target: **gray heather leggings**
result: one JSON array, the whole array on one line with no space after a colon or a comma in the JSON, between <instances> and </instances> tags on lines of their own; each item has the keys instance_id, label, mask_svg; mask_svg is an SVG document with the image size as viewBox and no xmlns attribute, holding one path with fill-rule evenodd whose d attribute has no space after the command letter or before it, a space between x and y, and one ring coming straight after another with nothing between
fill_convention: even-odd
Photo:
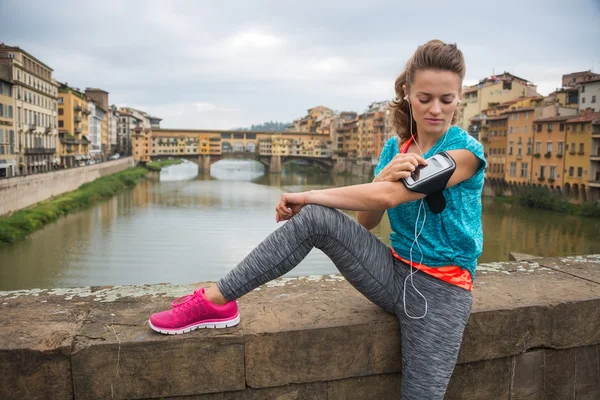
<instances>
[{"instance_id":1,"label":"gray heather leggings","mask_svg":"<svg viewBox=\"0 0 600 400\"><path fill-rule=\"evenodd\" d=\"M429 309L424 319L411 319L405 315L402 292L404 280L411 270L408 266L393 257L389 248L366 229L350 217L340 211L317 205L307 205L300 212L260 243L244 260L216 284L226 299L234 300L263 284L283 275L299 264L314 247L323 251L333 262L347 281L371 301L385 310L395 314L399 318L402 347L402 379L401 400L442 399L455 366L465 325L471 311L472 299L471 292L444 282L421 272L414 273L414 284L427 299ZM409 279L406 296L406 307L410 316L421 316L424 312L424 301L413 288Z\"/></svg>"}]
</instances>

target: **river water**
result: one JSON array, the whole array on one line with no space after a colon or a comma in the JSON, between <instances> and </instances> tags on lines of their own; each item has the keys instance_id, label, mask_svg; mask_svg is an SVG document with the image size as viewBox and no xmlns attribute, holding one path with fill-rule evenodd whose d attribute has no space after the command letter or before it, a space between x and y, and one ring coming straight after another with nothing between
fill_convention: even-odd
<instances>
[{"instance_id":1,"label":"river water","mask_svg":"<svg viewBox=\"0 0 600 400\"><path fill-rule=\"evenodd\" d=\"M287 167L281 175L265 174L261 164L247 160L224 160L212 166L210 173L198 175L195 163L185 163L165 169L137 186L93 207L67 216L13 245L0 247L0 290L107 285L170 283L188 283L217 280L239 262L263 239L276 229L274 207L282 193L363 183L364 179L352 177L334 177L320 173L302 173ZM547 256L600 253L600 219L588 219L512 205L484 198L484 251L478 262L505 261L511 251ZM336 268L320 250L313 250L305 260L287 276L294 276L337 273ZM386 216L373 233L389 244L390 225Z\"/></svg>"}]
</instances>

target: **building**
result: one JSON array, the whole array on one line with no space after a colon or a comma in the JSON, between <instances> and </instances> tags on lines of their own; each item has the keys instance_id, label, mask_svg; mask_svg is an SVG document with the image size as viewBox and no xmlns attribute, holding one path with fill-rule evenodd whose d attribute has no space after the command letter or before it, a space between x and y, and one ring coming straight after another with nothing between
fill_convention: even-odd
<instances>
[{"instance_id":1,"label":"building","mask_svg":"<svg viewBox=\"0 0 600 400\"><path fill-rule=\"evenodd\" d=\"M500 75L496 75L482 79L478 84L468 87L463 90L462 101L459 107L460 115L457 125L479 140L479 132L476 126L471 126L470 122L476 116L480 115L482 111L488 109L505 102L521 97L526 97L539 96L536 90L536 86L526 80L506 72Z\"/></svg>"},{"instance_id":2,"label":"building","mask_svg":"<svg viewBox=\"0 0 600 400\"><path fill-rule=\"evenodd\" d=\"M596 201L600 201L600 118L596 118L592 123L592 140L590 154L589 180L590 196L589 200Z\"/></svg>"},{"instance_id":3,"label":"building","mask_svg":"<svg viewBox=\"0 0 600 400\"><path fill-rule=\"evenodd\" d=\"M89 101L84 93L75 88L69 87L67 83L61 83L58 92L58 124L59 140L58 153L60 157L60 162L63 167L72 167L80 165L90 159L89 118L91 114L89 106Z\"/></svg>"},{"instance_id":4,"label":"building","mask_svg":"<svg viewBox=\"0 0 600 400\"><path fill-rule=\"evenodd\" d=\"M594 73L589 70L585 71L577 72L566 74L562 76L562 87L576 87L580 83L587 80L600 78L600 74Z\"/></svg>"},{"instance_id":5,"label":"building","mask_svg":"<svg viewBox=\"0 0 600 400\"><path fill-rule=\"evenodd\" d=\"M600 74L594 78L590 78L586 80L579 82L579 110L591 109L595 112L600 112Z\"/></svg>"},{"instance_id":6,"label":"building","mask_svg":"<svg viewBox=\"0 0 600 400\"><path fill-rule=\"evenodd\" d=\"M56 155L58 138L57 127L57 101L58 83L52 78L53 70L48 66L24 50L0 43L0 69L3 75L1 79L12 84L12 96L14 100L13 113L15 136L14 145L18 160L18 168L16 172L20 175L49 171L56 167L59 161Z\"/></svg>"},{"instance_id":7,"label":"building","mask_svg":"<svg viewBox=\"0 0 600 400\"><path fill-rule=\"evenodd\" d=\"M13 86L10 81L2 79L4 71L0 70L0 178L5 178L14 176L18 174L18 156L16 152L15 119L15 102L13 96Z\"/></svg>"},{"instance_id":8,"label":"building","mask_svg":"<svg viewBox=\"0 0 600 400\"><path fill-rule=\"evenodd\" d=\"M292 122L288 128L287 131L316 133L321 121L328 118L335 116L336 113L332 110L324 106L317 106L307 110L307 115L299 119Z\"/></svg>"},{"instance_id":9,"label":"building","mask_svg":"<svg viewBox=\"0 0 600 400\"><path fill-rule=\"evenodd\" d=\"M507 140L508 122L508 115L504 114L487 118L487 134L484 141L485 154L487 154L487 159L486 178L490 179L503 180L505 176Z\"/></svg>"},{"instance_id":10,"label":"building","mask_svg":"<svg viewBox=\"0 0 600 400\"><path fill-rule=\"evenodd\" d=\"M86 88L85 93L95 104L95 112L89 117L94 117L100 121L100 158L105 159L112 154L110 145L109 130L110 118L111 116L109 104L109 93L99 88ZM96 153L92 142L92 152Z\"/></svg>"},{"instance_id":11,"label":"building","mask_svg":"<svg viewBox=\"0 0 600 400\"><path fill-rule=\"evenodd\" d=\"M151 123L149 115L143 111L128 107L123 107L119 109L119 117L120 119L117 128L117 140L118 152L127 155L132 155L132 134L136 128L151 129ZM160 119L153 117L155 121Z\"/></svg>"},{"instance_id":12,"label":"building","mask_svg":"<svg viewBox=\"0 0 600 400\"><path fill-rule=\"evenodd\" d=\"M111 105L107 115L108 142L108 153L111 155L118 152L118 134L120 118L120 114L119 110L115 105Z\"/></svg>"},{"instance_id":13,"label":"building","mask_svg":"<svg viewBox=\"0 0 600 400\"><path fill-rule=\"evenodd\" d=\"M160 129L160 121L162 121L162 119L157 117L152 116L148 116L150 123L152 129Z\"/></svg>"},{"instance_id":14,"label":"building","mask_svg":"<svg viewBox=\"0 0 600 400\"><path fill-rule=\"evenodd\" d=\"M550 104L556 103L564 107L575 108L579 108L579 89L576 87L563 87L549 94L544 100L545 103Z\"/></svg>"},{"instance_id":15,"label":"building","mask_svg":"<svg viewBox=\"0 0 600 400\"><path fill-rule=\"evenodd\" d=\"M533 121L534 139L534 144L532 170L533 174L532 179L532 183L561 191L564 186L564 173L566 129L566 121L573 116L562 116L558 115L553 117L537 118Z\"/></svg>"},{"instance_id":16,"label":"building","mask_svg":"<svg viewBox=\"0 0 600 400\"><path fill-rule=\"evenodd\" d=\"M570 197L577 201L586 201L589 193L589 180L595 181L596 165L598 150L598 143L592 131L594 121L600 118L600 113L588 109L580 112L579 116L566 120L566 142L565 150L567 150L565 159L564 170L564 192Z\"/></svg>"},{"instance_id":17,"label":"building","mask_svg":"<svg viewBox=\"0 0 600 400\"><path fill-rule=\"evenodd\" d=\"M101 108L95 101L90 99L88 105L90 113L88 117L90 146L90 155L92 159L98 161L103 160L106 152L105 148L106 144L107 136L106 111Z\"/></svg>"}]
</instances>

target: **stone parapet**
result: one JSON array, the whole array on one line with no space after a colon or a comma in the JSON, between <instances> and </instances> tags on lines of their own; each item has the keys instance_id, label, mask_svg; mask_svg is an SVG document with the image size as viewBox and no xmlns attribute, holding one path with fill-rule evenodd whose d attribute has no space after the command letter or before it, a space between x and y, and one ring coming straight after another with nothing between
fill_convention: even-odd
<instances>
[{"instance_id":1,"label":"stone parapet","mask_svg":"<svg viewBox=\"0 0 600 400\"><path fill-rule=\"evenodd\" d=\"M237 327L217 330L198 330L185 335L167 336L149 330L147 320L150 313L165 309L174 298L189 293L201 284L123 286L0 292L0 398L63 399L142 399L152 398L221 400L248 399L397 399L401 380L401 352L397 320L368 301L339 275L278 279L239 299L242 321ZM600 399L600 255L579 257L545 258L519 262L480 264L475 284L473 310L466 329L458 363L449 387L447 399Z\"/></svg>"}]
</instances>

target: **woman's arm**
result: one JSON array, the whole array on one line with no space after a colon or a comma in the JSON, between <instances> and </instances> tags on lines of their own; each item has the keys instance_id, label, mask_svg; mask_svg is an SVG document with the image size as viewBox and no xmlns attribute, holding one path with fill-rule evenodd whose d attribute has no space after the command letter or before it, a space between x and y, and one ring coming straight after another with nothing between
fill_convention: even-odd
<instances>
[{"instance_id":1,"label":"woman's arm","mask_svg":"<svg viewBox=\"0 0 600 400\"><path fill-rule=\"evenodd\" d=\"M427 165L426 161L420 156L415 154L399 153L393 158L374 179L373 182L396 182L403 178L407 178L416 168L420 164ZM367 211L358 211L357 216L357 221L366 228L370 230L376 227L380 222L384 214L385 210L371 210Z\"/></svg>"},{"instance_id":2,"label":"woman's arm","mask_svg":"<svg viewBox=\"0 0 600 400\"><path fill-rule=\"evenodd\" d=\"M425 195L410 191L400 182L375 182L366 184L298 193L284 193L276 208L277 214L277 221L289 219L301 209L305 204L317 204L329 207L357 211L368 211L377 210L381 212L400 204L422 199ZM446 187L451 187L473 176L480 166L480 161L474 154L467 150L454 150L448 152L456 162L456 169Z\"/></svg>"}]
</instances>

